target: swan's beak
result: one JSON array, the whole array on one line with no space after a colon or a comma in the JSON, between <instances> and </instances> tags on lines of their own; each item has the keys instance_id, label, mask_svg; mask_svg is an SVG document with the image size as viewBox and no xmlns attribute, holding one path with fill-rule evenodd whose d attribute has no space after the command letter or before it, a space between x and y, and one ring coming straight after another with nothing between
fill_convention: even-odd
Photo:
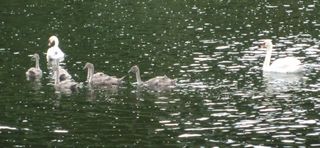
<instances>
[{"instance_id":1,"label":"swan's beak","mask_svg":"<svg viewBox=\"0 0 320 148\"><path fill-rule=\"evenodd\" d=\"M131 68L128 72L128 73L132 72L132 70Z\"/></svg>"},{"instance_id":2,"label":"swan's beak","mask_svg":"<svg viewBox=\"0 0 320 148\"><path fill-rule=\"evenodd\" d=\"M30 57L32 61L35 61L35 59L34 55L28 55L28 57Z\"/></svg>"},{"instance_id":3,"label":"swan's beak","mask_svg":"<svg viewBox=\"0 0 320 148\"><path fill-rule=\"evenodd\" d=\"M119 79L122 80L128 76L128 74L124 76Z\"/></svg>"}]
</instances>

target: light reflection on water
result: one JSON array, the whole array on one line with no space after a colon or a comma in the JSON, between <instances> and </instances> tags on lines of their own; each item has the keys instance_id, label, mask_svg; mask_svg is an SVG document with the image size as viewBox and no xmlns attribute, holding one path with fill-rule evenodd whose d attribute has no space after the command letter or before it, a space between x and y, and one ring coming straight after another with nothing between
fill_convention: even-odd
<instances>
[{"instance_id":1,"label":"light reflection on water","mask_svg":"<svg viewBox=\"0 0 320 148\"><path fill-rule=\"evenodd\" d=\"M202 105L207 108L207 116L198 117L192 121L185 121L187 128L184 129L185 132L177 137L182 138L208 137L210 132L218 132L232 133L236 130L235 134L239 136L252 137L250 141L258 141L264 139L268 139L265 135L271 135L272 140L279 141L283 144L305 144L309 137L318 135L318 130L316 126L320 124L318 118L306 118L307 110L298 105L309 101L304 97L296 94L310 91L314 88L318 88L318 84L310 84L311 75L316 75L317 66L314 62L316 56L307 52L317 52L317 46L312 46L317 42L298 37L294 38L290 37L286 38L282 37L280 41L276 45L276 53L273 57L282 57L288 55L298 56L304 62L307 69L304 74L274 74L266 73L262 74L261 68L265 52L254 46L240 52L220 52L220 50L230 50L230 46L221 46L217 47L218 51L208 54L197 52L193 53L193 60L195 61L188 66L181 67L188 70L179 71L186 73L206 73L213 68L217 68L224 71L225 77L220 82L216 79L206 78L200 79L196 82L185 81L181 80L186 91L190 92L190 88L196 89L198 93L206 94L202 96ZM225 60L225 55L243 56L238 57L239 63L235 63L234 60ZM235 139L230 139L223 141L233 146L242 145ZM231 75L235 76L242 70L247 70L245 76L238 79L233 78ZM299 136L296 131L313 127L310 132ZM168 124L172 122L167 120L164 125L170 127L175 126L179 129L177 124ZM207 142L218 143L222 141L205 138ZM220 91L216 97L214 93L206 93L213 90ZM209 63L213 61L217 62L217 67ZM272 142L267 140L265 145L271 144ZM260 85L254 84L255 81L260 81ZM280 49L286 49L286 52L280 51ZM250 77L255 80L247 81ZM260 135L262 138L253 138ZM184 74L184 76L188 76L192 74ZM245 83L242 87L239 83ZM204 96L211 99L205 99ZM211 123L208 127L207 123ZM253 146L249 144L245 146ZM205 121L204 123L199 121Z\"/></svg>"},{"instance_id":2,"label":"light reflection on water","mask_svg":"<svg viewBox=\"0 0 320 148\"><path fill-rule=\"evenodd\" d=\"M266 92L272 94L291 91L299 91L303 85L303 74L280 74L264 73L263 75L266 86Z\"/></svg>"},{"instance_id":3,"label":"light reflection on water","mask_svg":"<svg viewBox=\"0 0 320 148\"><path fill-rule=\"evenodd\" d=\"M49 6L42 4L29 4L16 10L10 5L0 13L7 19L0 21L3 33L0 51L1 58L0 73L2 116L0 122L0 135L5 141L5 145L30 145L34 144L47 145L48 139L51 145L90 145L151 146L209 146L234 147L275 146L319 146L319 99L317 93L320 89L319 70L319 24L314 16L317 9L317 2L290 2L280 5L269 2L251 2L245 8L243 3L235 2L224 3L220 2L168 2L160 4L151 1L105 2L65 2L63 6L56 3ZM84 86L79 93L68 96L55 94L47 73L41 83L30 83L25 81L24 70L31 66L28 55L38 51L41 56L41 68L46 71L44 59L47 37L52 34L58 34L64 51L68 55L65 66L78 82L84 82L86 72L81 69L86 61L95 63L97 68L111 75L125 75L132 65L138 64L143 70L143 79L165 74L178 80L177 88L164 91L153 91L135 88L134 77L128 77L123 87L115 90L94 90ZM258 48L260 39L271 38L275 44L272 60L280 57L291 56L297 57L307 66L307 71L301 75L264 74L261 70L265 50ZM13 17L18 17L23 20L34 20L23 25ZM229 6L235 9L229 10Z\"/></svg>"}]
</instances>

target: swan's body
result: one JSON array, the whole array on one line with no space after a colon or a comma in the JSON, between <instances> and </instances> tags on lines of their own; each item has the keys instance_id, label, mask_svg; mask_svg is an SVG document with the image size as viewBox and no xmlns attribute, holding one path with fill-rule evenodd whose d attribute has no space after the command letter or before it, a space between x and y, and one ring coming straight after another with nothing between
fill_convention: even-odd
<instances>
[{"instance_id":1,"label":"swan's body","mask_svg":"<svg viewBox=\"0 0 320 148\"><path fill-rule=\"evenodd\" d=\"M39 62L40 57L39 56L36 52L32 57L35 61L35 67L33 67L29 68L27 72L26 71L27 80L39 80L42 76L42 70L40 69Z\"/></svg>"},{"instance_id":2,"label":"swan's body","mask_svg":"<svg viewBox=\"0 0 320 148\"><path fill-rule=\"evenodd\" d=\"M280 58L276 60L270 65L272 52L273 48L272 41L270 40L264 40L264 46L265 46L267 51L263 66L263 70L264 72L268 72L287 73L298 73L303 72L303 66L301 62L297 58L293 57Z\"/></svg>"},{"instance_id":3,"label":"swan's body","mask_svg":"<svg viewBox=\"0 0 320 148\"><path fill-rule=\"evenodd\" d=\"M115 76L110 76L101 72L94 73L94 65L91 63L86 63L84 69L87 69L87 81L90 85L97 86L117 86L121 84L124 77L120 78L114 77Z\"/></svg>"},{"instance_id":4,"label":"swan's body","mask_svg":"<svg viewBox=\"0 0 320 148\"><path fill-rule=\"evenodd\" d=\"M129 71L130 72L132 72L136 74L136 78L138 86L143 86L151 88L161 88L166 87L175 86L176 82L175 80L169 78L165 75L166 76L159 76L152 78L147 81L144 82L141 80L140 71L137 65L133 66Z\"/></svg>"},{"instance_id":5,"label":"swan's body","mask_svg":"<svg viewBox=\"0 0 320 148\"><path fill-rule=\"evenodd\" d=\"M50 47L47 51L46 58L48 63L52 65L55 63L55 60L59 60L57 61L62 62L64 59L65 55L59 47L59 41L57 37L55 36L51 36L49 39L49 41L48 46Z\"/></svg>"},{"instance_id":6,"label":"swan's body","mask_svg":"<svg viewBox=\"0 0 320 148\"><path fill-rule=\"evenodd\" d=\"M58 66L59 73L58 71L58 73L54 72L53 76L52 76L54 80L57 76L55 75L58 74L60 75L58 76L60 81L69 80L73 79L72 78L72 77L68 72L68 71L60 66Z\"/></svg>"},{"instance_id":7,"label":"swan's body","mask_svg":"<svg viewBox=\"0 0 320 148\"><path fill-rule=\"evenodd\" d=\"M58 76L60 76L59 71L60 73L59 66L54 66L53 69L56 77L55 78L54 86L57 92L63 92L61 93L72 94L70 93L78 91L78 83L73 81L74 80L69 79L63 80L65 81L60 81L60 77ZM57 64L58 65L59 65L58 61Z\"/></svg>"}]
</instances>

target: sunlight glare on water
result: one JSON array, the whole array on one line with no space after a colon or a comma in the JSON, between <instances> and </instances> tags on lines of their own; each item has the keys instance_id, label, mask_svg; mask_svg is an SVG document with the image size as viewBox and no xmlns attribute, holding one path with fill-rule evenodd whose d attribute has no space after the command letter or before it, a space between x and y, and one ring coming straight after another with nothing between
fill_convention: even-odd
<instances>
[{"instance_id":1,"label":"sunlight glare on water","mask_svg":"<svg viewBox=\"0 0 320 148\"><path fill-rule=\"evenodd\" d=\"M0 85L1 101L0 144L5 147L47 146L62 147L68 146L145 147L300 147L319 147L319 112L320 106L318 93L320 89L319 39L318 2L314 1L206 1L193 2L189 1L85 1L80 0L57 2L32 0L27 2L5 1L0 2L3 7L0 11L0 29L2 33L0 37ZM48 37L52 35L57 35L60 41L60 46L66 56L63 66L81 86L79 92L70 95L56 94L47 64L45 54L48 47ZM266 50L260 47L264 39L271 39L274 45L271 60L291 56L298 58L304 64L305 72L301 74L285 74L263 73L262 68ZM122 87L109 89L92 89L86 84L87 71L83 69L86 62L94 63L96 71L119 77L126 76ZM176 87L164 89L142 89L137 87L136 76L128 71L134 65L138 65L141 72L141 79L145 81L156 76L166 76L177 81ZM29 55L40 54L40 66L44 75L40 82L31 82L26 80L25 73L34 63Z\"/></svg>"}]
</instances>

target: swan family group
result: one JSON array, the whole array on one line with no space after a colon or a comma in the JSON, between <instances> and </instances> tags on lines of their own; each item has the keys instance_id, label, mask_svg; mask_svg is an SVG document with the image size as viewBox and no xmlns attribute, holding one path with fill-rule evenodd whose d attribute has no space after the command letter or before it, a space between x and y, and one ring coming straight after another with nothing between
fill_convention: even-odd
<instances>
[{"instance_id":1,"label":"swan family group","mask_svg":"<svg viewBox=\"0 0 320 148\"><path fill-rule=\"evenodd\" d=\"M64 61L65 55L59 47L59 39L55 36L51 36L49 39L49 48L46 55L46 59L53 72L54 88L59 92L72 92L77 91L78 83L73 80L71 75L63 68L60 66L60 62ZM285 73L299 73L303 71L303 66L300 61L294 57L290 57L280 58L276 60L271 63L271 58L273 47L272 41L269 39L267 39L262 41L262 47L266 49L266 54L262 69L264 72ZM84 69L87 69L87 82L89 86L98 87L108 87L112 88L117 87L123 82L124 77L118 78L114 76L110 76L102 72L98 72L94 73L94 65L88 62L84 65ZM149 88L162 88L171 87L176 85L176 81L165 76L158 76L147 81L142 81L140 75L140 71L137 65L135 65L128 71L135 73L136 77L137 85ZM32 56L36 63L35 67L30 68L26 73L27 79L30 80L40 80L42 76L42 72L39 65L39 56L37 53Z\"/></svg>"},{"instance_id":2,"label":"swan family group","mask_svg":"<svg viewBox=\"0 0 320 148\"><path fill-rule=\"evenodd\" d=\"M52 71L52 77L54 81L54 87L56 92L69 93L75 92L78 90L79 84L73 80L71 75L64 68L60 66L60 62L64 61L65 55L59 47L59 39L55 36L51 36L48 41L49 41L49 49L47 50L46 59L48 63L49 67ZM84 65L84 69L87 69L87 79L86 81L90 87L94 87L113 88L119 87L122 83L125 77L118 78L114 76L110 76L102 72L98 72L94 73L94 65L88 62ZM138 86L150 88L170 88L176 85L176 81L166 76L158 76L148 80L149 81L142 81L140 75L140 71L137 65L131 67L129 71L135 73ZM39 65L39 58L40 60L39 54L35 53L32 57L35 61L35 66L28 69L26 73L27 79L30 80L39 81L42 77L42 71Z\"/></svg>"}]
</instances>

